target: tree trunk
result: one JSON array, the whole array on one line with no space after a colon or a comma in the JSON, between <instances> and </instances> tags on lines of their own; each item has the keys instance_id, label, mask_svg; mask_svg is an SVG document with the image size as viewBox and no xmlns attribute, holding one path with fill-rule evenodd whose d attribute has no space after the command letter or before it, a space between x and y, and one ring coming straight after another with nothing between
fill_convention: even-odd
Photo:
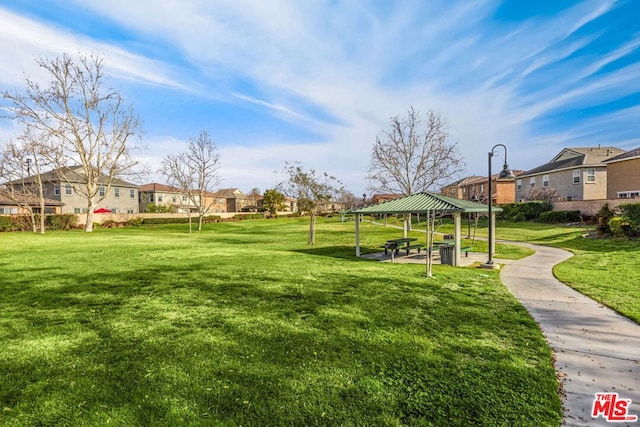
<instances>
[{"instance_id":1,"label":"tree trunk","mask_svg":"<svg viewBox=\"0 0 640 427\"><path fill-rule=\"evenodd\" d=\"M94 207L94 203L92 198L88 199L88 210L86 214L85 232L92 232L93 230Z\"/></svg>"},{"instance_id":2,"label":"tree trunk","mask_svg":"<svg viewBox=\"0 0 640 427\"><path fill-rule=\"evenodd\" d=\"M33 233L37 232L37 229L35 215L32 208L29 211L31 221L32 229ZM42 217L42 214L41 215Z\"/></svg>"},{"instance_id":3,"label":"tree trunk","mask_svg":"<svg viewBox=\"0 0 640 427\"><path fill-rule=\"evenodd\" d=\"M45 202L43 186L39 184L39 191L40 213L40 232L41 234L45 234Z\"/></svg>"},{"instance_id":4,"label":"tree trunk","mask_svg":"<svg viewBox=\"0 0 640 427\"><path fill-rule=\"evenodd\" d=\"M308 243L312 245L315 244L315 234L316 216L313 212L311 215L310 224L309 234Z\"/></svg>"},{"instance_id":5,"label":"tree trunk","mask_svg":"<svg viewBox=\"0 0 640 427\"><path fill-rule=\"evenodd\" d=\"M200 213L199 214L198 222L198 226L197 230L200 231L202 230L203 218L204 214Z\"/></svg>"}]
</instances>

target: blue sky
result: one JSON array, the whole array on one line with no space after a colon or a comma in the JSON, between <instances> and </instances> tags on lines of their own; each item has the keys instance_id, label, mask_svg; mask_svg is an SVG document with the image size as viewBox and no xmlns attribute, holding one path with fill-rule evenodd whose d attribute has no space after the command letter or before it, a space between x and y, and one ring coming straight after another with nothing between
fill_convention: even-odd
<instances>
[{"instance_id":1,"label":"blue sky","mask_svg":"<svg viewBox=\"0 0 640 427\"><path fill-rule=\"evenodd\" d=\"M424 112L432 108L448 119L452 141L457 141L467 166L460 175L486 175L487 152L498 142L508 146L510 167L527 170L548 161L564 147L613 146L628 150L640 145L640 1L632 0L502 0L420 0L412 1L368 0L134 0L0 0L0 90L24 88L24 76L44 78L33 59L82 52L103 54L110 82L135 108L144 122L143 144L148 148L138 156L155 171L166 154L183 151L189 138L206 129L220 147L222 187L238 187L247 192L256 186L263 191L275 185L285 161L300 161L304 166L336 175L355 195L367 191L366 175L373 141L394 115L404 115L410 106ZM13 138L19 131L11 122L1 121L0 142Z\"/></svg>"}]
</instances>

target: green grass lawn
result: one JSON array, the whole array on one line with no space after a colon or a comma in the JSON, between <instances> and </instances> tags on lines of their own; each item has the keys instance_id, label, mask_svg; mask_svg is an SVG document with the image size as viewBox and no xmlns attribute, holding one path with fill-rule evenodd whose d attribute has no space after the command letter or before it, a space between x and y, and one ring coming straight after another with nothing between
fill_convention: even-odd
<instances>
[{"instance_id":1,"label":"green grass lawn","mask_svg":"<svg viewBox=\"0 0 640 427\"><path fill-rule=\"evenodd\" d=\"M597 301L640 323L640 274L637 269L640 264L640 240L625 238L593 238L594 226L546 224L531 222L498 221L496 225L496 239L520 241L552 246L572 251L575 256L555 267L553 272L559 280ZM496 258L511 259L519 259L531 254L526 248L500 243L496 243ZM463 237L468 234L486 238L487 234L487 223L486 218L480 221L476 230L474 221L469 225L465 218L462 223ZM486 241L477 240L472 243L470 239L464 239L462 244L472 246L476 252L487 252ZM451 218L445 218L440 221L438 232L451 234L454 230ZM388 223L394 225L401 224L401 220L389 215ZM413 226L422 229L425 223L420 223Z\"/></svg>"},{"instance_id":2,"label":"green grass lawn","mask_svg":"<svg viewBox=\"0 0 640 427\"><path fill-rule=\"evenodd\" d=\"M208 224L204 231L188 235L186 225L82 232L18 233L1 234L0 285L0 425L296 425L550 426L559 424L561 410L551 353L534 321L500 282L496 272L434 265L434 278L424 278L424 266L370 262L354 256L354 224L319 219L316 246L306 246L308 218ZM374 251L388 238L397 237L398 230L362 224L363 250Z\"/></svg>"}]
</instances>

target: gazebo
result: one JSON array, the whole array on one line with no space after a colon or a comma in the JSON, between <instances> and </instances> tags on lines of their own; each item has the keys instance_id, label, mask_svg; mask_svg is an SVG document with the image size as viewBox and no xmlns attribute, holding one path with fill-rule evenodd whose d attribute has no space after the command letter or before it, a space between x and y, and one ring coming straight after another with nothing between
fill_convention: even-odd
<instances>
[{"instance_id":1,"label":"gazebo","mask_svg":"<svg viewBox=\"0 0 640 427\"><path fill-rule=\"evenodd\" d=\"M417 214L424 215L427 220L427 237L429 234L432 220L437 216L452 215L454 219L454 265L460 266L461 219L462 213L472 213L489 212L488 205L449 197L429 192L421 192L393 200L351 211L356 217L355 225L356 243L356 256L360 257L360 230L359 226L361 215L402 215ZM495 212L502 212L500 208L492 207L491 218L491 231L495 234ZM492 246L489 250L493 253L495 252L495 238L491 238ZM407 228L405 224L404 228L405 238Z\"/></svg>"}]
</instances>

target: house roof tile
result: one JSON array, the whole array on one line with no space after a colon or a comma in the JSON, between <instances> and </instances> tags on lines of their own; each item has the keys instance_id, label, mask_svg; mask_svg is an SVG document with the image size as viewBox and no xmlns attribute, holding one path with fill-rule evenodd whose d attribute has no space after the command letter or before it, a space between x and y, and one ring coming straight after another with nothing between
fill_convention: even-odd
<instances>
[{"instance_id":1,"label":"house roof tile","mask_svg":"<svg viewBox=\"0 0 640 427\"><path fill-rule=\"evenodd\" d=\"M636 158L640 158L640 147L639 147L623 153L610 158L605 161L604 163L609 163L624 160L628 160Z\"/></svg>"},{"instance_id":2,"label":"house roof tile","mask_svg":"<svg viewBox=\"0 0 640 427\"><path fill-rule=\"evenodd\" d=\"M526 177L526 176L535 175L546 172L575 168L583 166L595 166L602 165L607 160L624 152L616 147L596 147L592 148L588 147L586 148L565 148L548 163L542 165L524 172L521 176Z\"/></svg>"}]
</instances>

